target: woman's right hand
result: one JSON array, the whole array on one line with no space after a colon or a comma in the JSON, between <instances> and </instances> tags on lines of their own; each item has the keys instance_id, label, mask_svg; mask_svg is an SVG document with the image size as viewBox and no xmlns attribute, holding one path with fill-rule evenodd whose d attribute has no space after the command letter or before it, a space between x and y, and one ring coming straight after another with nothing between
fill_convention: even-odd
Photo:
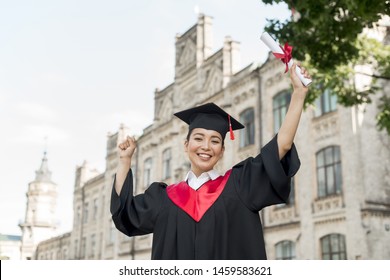
<instances>
[{"instance_id":1,"label":"woman's right hand","mask_svg":"<svg viewBox=\"0 0 390 280\"><path fill-rule=\"evenodd\" d=\"M137 143L134 137L127 136L125 140L118 145L118 150L119 160L121 161L125 161L129 160L130 161L132 157L137 146Z\"/></svg>"},{"instance_id":2,"label":"woman's right hand","mask_svg":"<svg viewBox=\"0 0 390 280\"><path fill-rule=\"evenodd\" d=\"M127 136L125 140L118 145L118 153L119 161L117 169L115 184L115 189L117 194L120 195L121 191L127 175L131 166L131 160L137 145L135 138L136 137L131 137Z\"/></svg>"}]
</instances>

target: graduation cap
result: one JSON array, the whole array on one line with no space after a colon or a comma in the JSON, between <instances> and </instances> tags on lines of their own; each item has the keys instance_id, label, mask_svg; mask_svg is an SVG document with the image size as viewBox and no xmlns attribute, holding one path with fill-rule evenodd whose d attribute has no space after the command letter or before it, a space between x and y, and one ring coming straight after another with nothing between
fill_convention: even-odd
<instances>
[{"instance_id":1,"label":"graduation cap","mask_svg":"<svg viewBox=\"0 0 390 280\"><path fill-rule=\"evenodd\" d=\"M219 132L224 140L226 132L230 131L230 136L231 140L234 140L234 135L233 130L241 129L245 127L244 126L215 104L213 103L208 103L203 105L175 113L174 115L182 120L188 124L190 131L195 128L203 128L209 130L213 130Z\"/></svg>"}]
</instances>

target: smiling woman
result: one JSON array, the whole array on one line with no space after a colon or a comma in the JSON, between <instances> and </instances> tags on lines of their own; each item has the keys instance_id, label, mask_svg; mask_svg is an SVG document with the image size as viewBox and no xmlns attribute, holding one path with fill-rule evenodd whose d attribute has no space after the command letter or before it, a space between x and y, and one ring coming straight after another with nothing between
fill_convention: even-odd
<instances>
[{"instance_id":1,"label":"smiling woman","mask_svg":"<svg viewBox=\"0 0 390 280\"><path fill-rule=\"evenodd\" d=\"M265 247L259 211L267 206L286 202L290 192L290 179L299 170L300 162L293 141L303 107L303 102L308 90L299 80L294 66L290 72L294 90L288 111L278 134L262 148L261 153L255 157L250 157L234 166L221 175L213 168L225 153L224 141L225 135L230 131L230 138L234 140L234 131L245 127L212 102L173 114L189 125L189 131L184 146L192 166L184 181L168 186L163 183L154 183L142 194L133 197L133 182L131 166L131 159L136 148L135 139L129 137L118 146L119 163L111 199L111 211L113 220L117 228L126 235L132 236L153 233L152 259L266 259ZM301 73L306 77L310 77L303 68Z\"/></svg>"},{"instance_id":2,"label":"smiling woman","mask_svg":"<svg viewBox=\"0 0 390 280\"><path fill-rule=\"evenodd\" d=\"M218 132L212 130L208 130L201 128L195 128L192 132L188 138L185 143L185 150L190 160L192 165L191 169L195 176L198 177L203 173L213 169L215 165L223 155L224 149L222 142L222 138Z\"/></svg>"},{"instance_id":3,"label":"smiling woman","mask_svg":"<svg viewBox=\"0 0 390 280\"><path fill-rule=\"evenodd\" d=\"M213 169L216 164L223 155L224 151L224 138L227 132L231 130L231 138L234 139L233 130L245 128L245 127L216 105L212 103L209 103L204 105L179 112L174 115L181 119L189 125L189 131L185 145L185 150L191 162L191 170L197 178L204 172L207 172Z\"/></svg>"}]
</instances>

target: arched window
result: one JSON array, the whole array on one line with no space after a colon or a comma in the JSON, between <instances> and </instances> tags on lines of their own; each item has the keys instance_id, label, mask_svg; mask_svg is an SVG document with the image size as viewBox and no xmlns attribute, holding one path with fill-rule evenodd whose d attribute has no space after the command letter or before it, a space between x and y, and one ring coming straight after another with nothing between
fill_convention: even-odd
<instances>
[{"instance_id":1,"label":"arched window","mask_svg":"<svg viewBox=\"0 0 390 280\"><path fill-rule=\"evenodd\" d=\"M336 194L340 194L342 190L342 176L341 163L340 148L337 146L331 146L321 150L316 154L317 174L318 197L324 197Z\"/></svg>"},{"instance_id":2,"label":"arched window","mask_svg":"<svg viewBox=\"0 0 390 280\"><path fill-rule=\"evenodd\" d=\"M245 127L244 129L240 130L240 148L250 145L254 144L255 123L254 122L254 112L253 108L249 108L244 111L240 114L240 121Z\"/></svg>"},{"instance_id":3,"label":"arched window","mask_svg":"<svg viewBox=\"0 0 390 280\"><path fill-rule=\"evenodd\" d=\"M322 258L324 260L345 260L347 259L346 248L345 236L340 234L329 234L320 239L321 244Z\"/></svg>"},{"instance_id":4,"label":"arched window","mask_svg":"<svg viewBox=\"0 0 390 280\"><path fill-rule=\"evenodd\" d=\"M283 91L276 95L273 99L273 121L274 123L273 128L275 135L279 130L287 112L288 107L291 99L291 92L289 91Z\"/></svg>"},{"instance_id":5,"label":"arched window","mask_svg":"<svg viewBox=\"0 0 390 280\"><path fill-rule=\"evenodd\" d=\"M295 249L295 243L291 241L287 240L285 240L280 242L275 245L276 255L276 259L279 260L291 260L296 258Z\"/></svg>"}]
</instances>

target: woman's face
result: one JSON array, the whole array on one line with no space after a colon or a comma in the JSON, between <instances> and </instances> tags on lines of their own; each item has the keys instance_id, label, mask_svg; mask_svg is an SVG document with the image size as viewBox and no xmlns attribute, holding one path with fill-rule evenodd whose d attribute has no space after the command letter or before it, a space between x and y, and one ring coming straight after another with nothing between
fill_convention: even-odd
<instances>
[{"instance_id":1,"label":"woman's face","mask_svg":"<svg viewBox=\"0 0 390 280\"><path fill-rule=\"evenodd\" d=\"M222 142L222 138L220 133L213 130L209 130L201 128L196 128L192 130L192 131L188 141L185 142L185 149L191 162L191 168L196 176L200 176L204 172L209 171L213 169L215 165L223 155L224 149Z\"/></svg>"}]
</instances>

